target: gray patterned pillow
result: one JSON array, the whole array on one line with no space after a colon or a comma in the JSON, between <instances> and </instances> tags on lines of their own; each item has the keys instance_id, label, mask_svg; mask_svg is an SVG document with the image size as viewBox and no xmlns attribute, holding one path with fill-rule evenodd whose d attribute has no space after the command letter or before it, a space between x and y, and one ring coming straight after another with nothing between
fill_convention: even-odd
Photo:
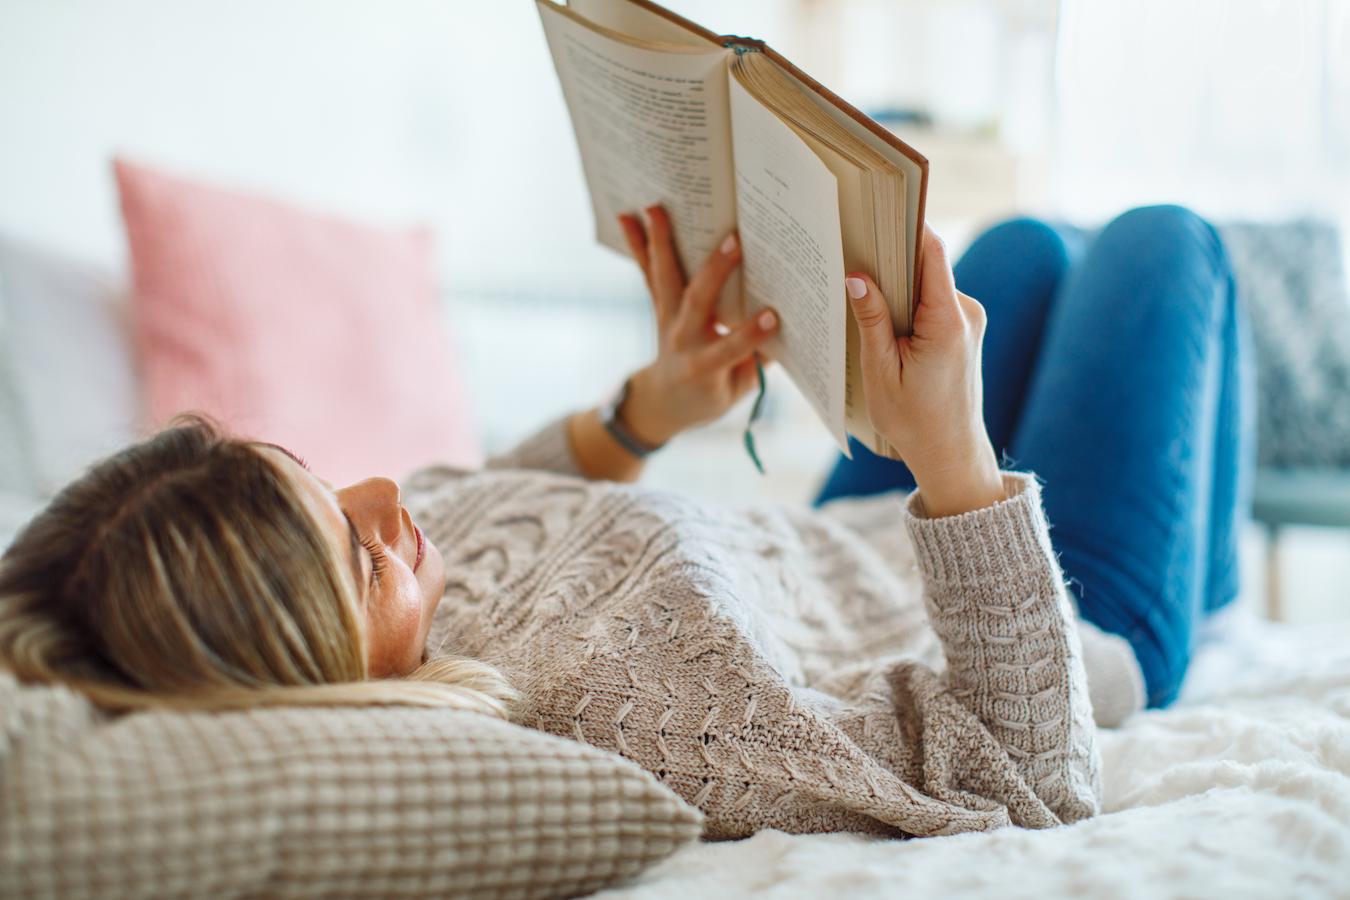
<instances>
[{"instance_id":1,"label":"gray patterned pillow","mask_svg":"<svg viewBox=\"0 0 1350 900\"><path fill-rule=\"evenodd\" d=\"M1350 468L1350 304L1340 238L1334 226L1308 219L1273 225L1234 223L1220 229L1234 267L1239 295L1249 314L1255 346L1258 402L1258 459L1261 466L1284 468Z\"/></svg>"},{"instance_id":2,"label":"gray patterned pillow","mask_svg":"<svg viewBox=\"0 0 1350 900\"><path fill-rule=\"evenodd\" d=\"M590 892L626 878L698 836L702 815L636 765L589 746L471 713L411 708L283 708L221 714L148 712L110 719L67 688L19 686L11 675L0 671L0 897L114 898L267 896L554 897Z\"/></svg>"}]
</instances>

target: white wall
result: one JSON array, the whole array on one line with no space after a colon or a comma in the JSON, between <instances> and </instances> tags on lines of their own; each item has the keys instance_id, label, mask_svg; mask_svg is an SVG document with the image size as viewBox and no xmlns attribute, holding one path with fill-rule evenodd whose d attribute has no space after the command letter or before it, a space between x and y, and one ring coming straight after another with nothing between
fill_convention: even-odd
<instances>
[{"instance_id":1,"label":"white wall","mask_svg":"<svg viewBox=\"0 0 1350 900\"><path fill-rule=\"evenodd\" d=\"M1213 217L1267 219L1313 214L1350 224L1350 0L1066 0L1060 35L1056 207L1074 217L1096 219L1127 206L1150 202L1183 202Z\"/></svg>"},{"instance_id":2,"label":"white wall","mask_svg":"<svg viewBox=\"0 0 1350 900\"><path fill-rule=\"evenodd\" d=\"M521 0L470 3L462 0L114 0L0 0L0 229L117 265L124 251L107 159L116 151L204 177L254 186L346 213L391 222L422 220L438 229L444 274L451 287L481 293L547 292L553 295L632 295L630 267L594 246L572 135L532 2ZM772 3L744 4L735 20L773 21Z\"/></svg>"},{"instance_id":3,"label":"white wall","mask_svg":"<svg viewBox=\"0 0 1350 900\"><path fill-rule=\"evenodd\" d=\"M545 294L554 298L630 299L637 287L629 266L595 246L571 133L531 0L231 0L0 0L0 229L119 265L123 247L107 160L116 150L189 173L263 188L349 214L389 221L425 220L439 231L443 275L450 289L484 295ZM1143 201L1180 199L1218 215L1271 216L1313 211L1350 218L1350 0L1065 0L1062 23L1055 193L1046 196L1043 208L1092 219ZM789 27L802 9L833 9L825 0L678 0L671 5L721 31L763 35L808 64L832 56L841 86L861 101L943 102L961 94L956 76L971 66L902 67L896 60L865 78L856 57L878 60L906 46L903 26L931 19L932 3L915 0L850 0L842 34L803 34ZM959 15L946 54L992 52L978 33L966 36Z\"/></svg>"},{"instance_id":4,"label":"white wall","mask_svg":"<svg viewBox=\"0 0 1350 900\"><path fill-rule=\"evenodd\" d=\"M0 227L112 263L121 262L122 242L107 160L114 150L199 175L263 188L350 214L388 221L421 220L438 227L446 276L468 287L517 284L546 271L562 282L591 244L579 224L585 209L565 115L531 4L404 1L392 3L244 0L229 2L146 0L5 0L0 29Z\"/></svg>"}]
</instances>

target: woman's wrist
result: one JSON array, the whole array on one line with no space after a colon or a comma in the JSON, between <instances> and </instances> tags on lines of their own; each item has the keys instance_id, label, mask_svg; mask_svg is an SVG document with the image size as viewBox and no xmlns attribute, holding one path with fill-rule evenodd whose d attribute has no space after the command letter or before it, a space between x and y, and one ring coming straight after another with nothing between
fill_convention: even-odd
<instances>
[{"instance_id":1,"label":"woman's wrist","mask_svg":"<svg viewBox=\"0 0 1350 900\"><path fill-rule=\"evenodd\" d=\"M629 380L629 391L621 407L616 411L616 415L633 436L648 446L661 446L679 434L684 429L662 410L658 401L662 393L659 386L653 382L650 367L646 367L633 374Z\"/></svg>"},{"instance_id":2,"label":"woman's wrist","mask_svg":"<svg viewBox=\"0 0 1350 900\"><path fill-rule=\"evenodd\" d=\"M572 415L567 421L567 430L570 449L580 472L588 479L630 482L637 479L643 468L643 461L636 457L620 444L606 428L599 410L594 408Z\"/></svg>"},{"instance_id":3,"label":"woman's wrist","mask_svg":"<svg viewBox=\"0 0 1350 900\"><path fill-rule=\"evenodd\" d=\"M1006 494L1000 469L992 447L985 438L967 451L950 454L934 464L911 467L927 516L937 518L956 515L984 508L1006 499Z\"/></svg>"}]
</instances>

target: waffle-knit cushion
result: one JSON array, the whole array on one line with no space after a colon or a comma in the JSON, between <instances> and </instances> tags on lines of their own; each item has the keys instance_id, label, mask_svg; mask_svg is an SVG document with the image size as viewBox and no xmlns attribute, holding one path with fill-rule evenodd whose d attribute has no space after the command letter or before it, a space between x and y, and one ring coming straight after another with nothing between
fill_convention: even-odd
<instances>
[{"instance_id":1,"label":"waffle-knit cushion","mask_svg":"<svg viewBox=\"0 0 1350 900\"><path fill-rule=\"evenodd\" d=\"M19 685L0 672L0 897L326 896L551 897L589 892L628 877L699 835L701 816L643 770L610 753L475 714L411 708L288 708L214 714L153 712L108 718L67 689Z\"/></svg>"}]
</instances>

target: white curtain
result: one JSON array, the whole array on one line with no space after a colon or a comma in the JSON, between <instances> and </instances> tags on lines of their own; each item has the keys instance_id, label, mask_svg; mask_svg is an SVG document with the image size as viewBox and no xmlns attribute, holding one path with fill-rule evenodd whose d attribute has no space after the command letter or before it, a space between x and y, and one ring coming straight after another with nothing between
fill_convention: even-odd
<instances>
[{"instance_id":1,"label":"white curtain","mask_svg":"<svg viewBox=\"0 0 1350 900\"><path fill-rule=\"evenodd\" d=\"M1350 222L1350 0L1064 0L1059 37L1055 201L1061 210L1080 218L1102 217L1128 205L1159 201L1184 202L1214 216L1264 219L1311 213Z\"/></svg>"}]
</instances>

